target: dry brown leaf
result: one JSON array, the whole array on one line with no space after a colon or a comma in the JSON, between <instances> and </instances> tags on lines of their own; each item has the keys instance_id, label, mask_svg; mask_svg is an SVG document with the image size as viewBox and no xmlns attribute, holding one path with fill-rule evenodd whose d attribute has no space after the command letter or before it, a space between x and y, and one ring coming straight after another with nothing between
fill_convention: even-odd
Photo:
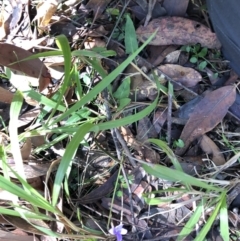
<instances>
[{"instance_id":1,"label":"dry brown leaf","mask_svg":"<svg viewBox=\"0 0 240 241\"><path fill-rule=\"evenodd\" d=\"M13 93L12 93L9 91L1 87L0 88L0 102L2 102L6 103L11 104L13 97Z\"/></svg>"},{"instance_id":2,"label":"dry brown leaf","mask_svg":"<svg viewBox=\"0 0 240 241\"><path fill-rule=\"evenodd\" d=\"M172 52L167 55L164 61L165 64L177 64L179 62L179 58L181 53L181 50L176 50Z\"/></svg>"},{"instance_id":3,"label":"dry brown leaf","mask_svg":"<svg viewBox=\"0 0 240 241\"><path fill-rule=\"evenodd\" d=\"M9 232L1 230L0 229L0 233L1 241L39 241L39 239L35 236L28 236L27 234L27 236L16 234Z\"/></svg>"},{"instance_id":4,"label":"dry brown leaf","mask_svg":"<svg viewBox=\"0 0 240 241\"><path fill-rule=\"evenodd\" d=\"M213 161L215 165L220 166L218 165L222 165L226 162L223 154L218 147L207 135L203 135L202 139L201 137L200 145L203 151L208 154L212 154L213 155L212 160Z\"/></svg>"},{"instance_id":5,"label":"dry brown leaf","mask_svg":"<svg viewBox=\"0 0 240 241\"><path fill-rule=\"evenodd\" d=\"M106 47L106 42L100 38L94 38L90 40L86 40L84 43L85 50L86 49L91 49L95 47Z\"/></svg>"},{"instance_id":6,"label":"dry brown leaf","mask_svg":"<svg viewBox=\"0 0 240 241\"><path fill-rule=\"evenodd\" d=\"M26 141L21 149L21 153L23 161L24 160L28 160L31 153L32 144L31 142L31 138L27 138Z\"/></svg>"},{"instance_id":7,"label":"dry brown leaf","mask_svg":"<svg viewBox=\"0 0 240 241\"><path fill-rule=\"evenodd\" d=\"M37 14L33 21L36 20L38 20L38 25L40 35L41 34L46 26L48 25L54 13L56 12L58 4L58 1L54 0L47 0L49 1L44 1L40 2L37 6Z\"/></svg>"},{"instance_id":8,"label":"dry brown leaf","mask_svg":"<svg viewBox=\"0 0 240 241\"><path fill-rule=\"evenodd\" d=\"M137 36L140 41L144 42L157 30L156 36L154 38L150 43L150 45L182 45L195 44L200 43L202 47L213 48L220 48L221 45L214 32L213 34L210 29L198 22L188 19L180 17L162 17L157 19L152 20L146 27L140 26L137 30Z\"/></svg>"},{"instance_id":9,"label":"dry brown leaf","mask_svg":"<svg viewBox=\"0 0 240 241\"><path fill-rule=\"evenodd\" d=\"M163 1L163 7L166 9L168 17L169 16L179 16L183 17L185 14L188 6L189 0L180 0L182 1L176 0L167 0Z\"/></svg>"},{"instance_id":10,"label":"dry brown leaf","mask_svg":"<svg viewBox=\"0 0 240 241\"><path fill-rule=\"evenodd\" d=\"M167 119L167 109L164 110L158 109L154 112L153 120L153 124L157 133L159 134L160 133L163 126Z\"/></svg>"},{"instance_id":11,"label":"dry brown leaf","mask_svg":"<svg viewBox=\"0 0 240 241\"><path fill-rule=\"evenodd\" d=\"M177 82L179 82L183 85L187 87L192 87L202 80L202 77L200 73L199 73L195 70L191 68L185 67L178 65L170 64L166 64L158 67L161 71L169 77ZM175 83L173 88L177 90L182 89L181 86L177 86Z\"/></svg>"},{"instance_id":12,"label":"dry brown leaf","mask_svg":"<svg viewBox=\"0 0 240 241\"><path fill-rule=\"evenodd\" d=\"M183 148L177 148L176 153L178 155L183 155L186 151L191 143L197 138L201 137L204 134L211 130L223 119L227 112L230 106L234 103L236 96L236 90L234 86L226 86L220 88L205 95L205 96L196 106L185 126L180 137L183 141L185 145Z\"/></svg>"},{"instance_id":13,"label":"dry brown leaf","mask_svg":"<svg viewBox=\"0 0 240 241\"><path fill-rule=\"evenodd\" d=\"M12 8L11 3L10 5L8 1L7 0L5 5L4 3L1 9L0 18L0 39L1 41L4 37L10 33L10 28L11 16Z\"/></svg>"},{"instance_id":14,"label":"dry brown leaf","mask_svg":"<svg viewBox=\"0 0 240 241\"><path fill-rule=\"evenodd\" d=\"M95 17L96 17L100 16L105 9L108 4L109 4L111 0L91 0L87 3L86 8L92 10L93 10Z\"/></svg>"},{"instance_id":15,"label":"dry brown leaf","mask_svg":"<svg viewBox=\"0 0 240 241\"><path fill-rule=\"evenodd\" d=\"M33 136L32 138L31 136L33 146L38 147L44 145L46 143L45 138L44 136Z\"/></svg>"},{"instance_id":16,"label":"dry brown leaf","mask_svg":"<svg viewBox=\"0 0 240 241\"><path fill-rule=\"evenodd\" d=\"M26 230L30 233L38 234L41 235L45 235L45 233L36 228L28 222L25 220L19 217L7 215L4 215L3 218L10 224L18 228L26 231ZM46 229L49 229L50 232L51 230L48 225L43 220L39 219L31 219L31 223L32 223L40 227L42 227Z\"/></svg>"},{"instance_id":17,"label":"dry brown leaf","mask_svg":"<svg viewBox=\"0 0 240 241\"><path fill-rule=\"evenodd\" d=\"M40 92L46 88L49 85L51 78L45 65L39 59L35 59L26 61L18 62L18 61L26 58L31 56L32 54L29 52L23 49L13 45L5 43L0 43L1 54L0 57L0 64L4 66L8 67L11 69L19 71L31 77L33 77L39 79L39 88Z\"/></svg>"},{"instance_id":18,"label":"dry brown leaf","mask_svg":"<svg viewBox=\"0 0 240 241\"><path fill-rule=\"evenodd\" d=\"M48 171L51 164L49 163L44 163L30 162L26 163L28 164L23 164L24 171L26 178L26 179L30 179L46 175L46 174ZM15 164L9 164L9 165L14 171L18 172L17 167ZM9 172L9 176L16 179L15 174L13 174L10 170ZM57 167L53 169L53 171L57 169Z\"/></svg>"},{"instance_id":19,"label":"dry brown leaf","mask_svg":"<svg viewBox=\"0 0 240 241\"><path fill-rule=\"evenodd\" d=\"M12 43L16 46L17 46L26 50L29 50L35 47L37 47L42 44L42 43L48 39L48 38L49 37L45 36L41 38L28 40L29 39L22 39L16 38L12 40Z\"/></svg>"},{"instance_id":20,"label":"dry brown leaf","mask_svg":"<svg viewBox=\"0 0 240 241\"><path fill-rule=\"evenodd\" d=\"M155 46L151 45L153 46L149 46L148 51L149 49L150 55L149 62L156 66L160 65L165 59L167 55L171 53L179 47L177 45L161 46Z\"/></svg>"},{"instance_id":21,"label":"dry brown leaf","mask_svg":"<svg viewBox=\"0 0 240 241\"><path fill-rule=\"evenodd\" d=\"M28 111L20 116L18 120L18 128L20 127L28 124L32 121L39 115L40 111L41 111L39 107Z\"/></svg>"},{"instance_id":22,"label":"dry brown leaf","mask_svg":"<svg viewBox=\"0 0 240 241\"><path fill-rule=\"evenodd\" d=\"M158 135L155 129L154 125L153 125L148 117L144 117L143 119L139 120L137 128L137 134L136 139L139 144L138 144L141 148L141 154L146 161L152 163L159 163L160 157L158 153L154 150L152 148L150 144L148 143L146 143L143 145L144 142L150 138L157 138Z\"/></svg>"}]
</instances>

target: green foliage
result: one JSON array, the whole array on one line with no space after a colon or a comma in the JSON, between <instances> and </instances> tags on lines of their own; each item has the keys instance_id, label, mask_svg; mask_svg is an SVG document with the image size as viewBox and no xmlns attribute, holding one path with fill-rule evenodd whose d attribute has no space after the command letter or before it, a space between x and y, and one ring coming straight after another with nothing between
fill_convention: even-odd
<instances>
[{"instance_id":1,"label":"green foliage","mask_svg":"<svg viewBox=\"0 0 240 241\"><path fill-rule=\"evenodd\" d=\"M66 195L70 194L67 183L74 157L80 143L84 142L84 139L89 132L93 132L97 133L101 130L106 130L135 122L152 112L157 104L157 99L148 107L134 115L112 121L106 121L105 116L100 116L90 117L91 109L88 108L88 104L95 101L96 97L104 89L111 85L111 83L135 58L152 39L154 35L139 48L135 51L108 76L101 65L100 59L115 55L114 51L109 51L103 48L97 48L91 51L79 50L71 52L69 44L65 36L61 35L56 40L59 50L40 53L27 59L32 59L47 56L64 56L65 68L65 72L63 82L58 91L50 99L30 88L24 91L17 91L12 102L10 112L10 129L11 144L5 147L0 144L0 155L4 176L0 176L0 188L7 191L16 197L28 203L28 209L16 204L9 205L9 207L0 207L0 213L21 217L31 224L41 232L56 237L68 238L68 235L60 234L33 224L30 219L53 220L52 216L56 216L71 230L79 234L74 236L75 239L84 240L91 240L102 239L102 236L94 234L94 230L90 230L86 228L79 228L66 217L56 206L63 182ZM39 135L45 135L50 133L55 136L54 140L36 149L35 152L43 150L67 137L71 137L70 141L67 145L56 174L54 182L51 200L46 199L27 183L24 175L19 146L19 142L28 137ZM17 132L17 122L23 100L23 97L30 97L38 102L42 106L42 110L37 121L40 127L33 130L29 129L19 135ZM87 92L80 83L76 64L80 62L86 64L94 71L98 73L103 79L93 87L89 84ZM126 105L129 93L129 78L126 79L114 94L119 103L122 107ZM78 101L70 107L65 104L64 100L64 96L69 86L76 86L75 91ZM6 152L13 149L14 158L19 164L19 173L15 172L8 166ZM22 187L12 182L9 177L10 170L15 175ZM43 214L41 210L45 210L51 213L51 215ZM43 120L48 112L50 116L47 121ZM62 126L55 125L63 120L65 124ZM86 74L83 78L89 77L88 82L91 77L91 73L87 76ZM75 57L76 62L72 64L72 57ZM124 182L120 183L124 188Z\"/></svg>"},{"instance_id":2,"label":"green foliage","mask_svg":"<svg viewBox=\"0 0 240 241\"><path fill-rule=\"evenodd\" d=\"M107 10L106 8L106 12L110 15L117 16L119 16L120 12L119 9L113 8L109 8Z\"/></svg>"},{"instance_id":3,"label":"green foliage","mask_svg":"<svg viewBox=\"0 0 240 241\"><path fill-rule=\"evenodd\" d=\"M118 105L117 111L119 111L121 110L128 105L131 101L131 100L132 99L128 98L130 93L130 81L131 81L130 77L126 77L128 78L125 78L118 88L113 94L113 98L114 97L117 99Z\"/></svg>"},{"instance_id":4,"label":"green foliage","mask_svg":"<svg viewBox=\"0 0 240 241\"><path fill-rule=\"evenodd\" d=\"M184 142L180 139L176 140L173 142L173 147L177 147L182 148L184 147Z\"/></svg>"},{"instance_id":5,"label":"green foliage","mask_svg":"<svg viewBox=\"0 0 240 241\"><path fill-rule=\"evenodd\" d=\"M181 50L185 51L191 54L190 62L193 63L197 63L198 65L199 70L205 70L203 69L207 66L208 62L205 57L207 56L208 50L206 47L202 48L201 47L199 44L197 44L193 46L186 45L188 46L182 46Z\"/></svg>"},{"instance_id":6,"label":"green foliage","mask_svg":"<svg viewBox=\"0 0 240 241\"><path fill-rule=\"evenodd\" d=\"M191 176L180 170L182 169L174 170L161 165L145 164L144 163L143 167L146 172L156 177L173 182L180 183L186 188L182 189L180 187L177 191L181 197L184 193L195 193L194 197L198 197L198 203L197 207L184 227L181 231L179 235L177 240L184 240L195 228L206 209L212 208L213 212L209 216L206 222L194 240L197 241L204 240L207 234L210 230L214 222L220 213L220 230L223 240L229 240L228 214L227 212L226 195L227 191L223 188L216 185L214 179L209 179L208 183L204 180L199 179ZM163 198L151 198L145 197L145 201L150 205L155 205L175 200L176 198L173 194L173 197ZM150 142L158 145L168 156L172 161L175 157L171 154L173 154L171 151L163 141L151 139ZM163 192L167 192L169 193L175 190L171 188L155 192L152 192L152 194Z\"/></svg>"},{"instance_id":7,"label":"green foliage","mask_svg":"<svg viewBox=\"0 0 240 241\"><path fill-rule=\"evenodd\" d=\"M126 54L131 54L138 49L138 43L135 29L132 21L129 15L126 15L125 32L125 49Z\"/></svg>"}]
</instances>

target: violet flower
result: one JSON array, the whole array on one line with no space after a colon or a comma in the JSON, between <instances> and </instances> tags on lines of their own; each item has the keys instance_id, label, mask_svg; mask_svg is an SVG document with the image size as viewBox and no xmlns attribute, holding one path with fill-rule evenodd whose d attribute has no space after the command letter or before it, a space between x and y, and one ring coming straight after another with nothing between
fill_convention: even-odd
<instances>
[{"instance_id":1,"label":"violet flower","mask_svg":"<svg viewBox=\"0 0 240 241\"><path fill-rule=\"evenodd\" d=\"M109 231L110 234L114 235L117 239L117 241L122 241L122 235L125 235L127 232L127 230L123 228L123 224L121 222L118 226L114 227L112 227Z\"/></svg>"}]
</instances>

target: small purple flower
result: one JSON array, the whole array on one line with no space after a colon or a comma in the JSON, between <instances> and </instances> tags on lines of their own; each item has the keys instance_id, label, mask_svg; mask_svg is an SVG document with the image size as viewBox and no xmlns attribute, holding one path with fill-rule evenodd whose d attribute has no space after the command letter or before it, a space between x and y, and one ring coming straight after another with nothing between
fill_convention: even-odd
<instances>
[{"instance_id":1,"label":"small purple flower","mask_svg":"<svg viewBox=\"0 0 240 241\"><path fill-rule=\"evenodd\" d=\"M123 228L123 224L121 222L118 226L114 227L112 227L109 231L109 233L115 236L116 236L117 240L118 241L122 241L122 235L125 235L127 232L127 230Z\"/></svg>"}]
</instances>

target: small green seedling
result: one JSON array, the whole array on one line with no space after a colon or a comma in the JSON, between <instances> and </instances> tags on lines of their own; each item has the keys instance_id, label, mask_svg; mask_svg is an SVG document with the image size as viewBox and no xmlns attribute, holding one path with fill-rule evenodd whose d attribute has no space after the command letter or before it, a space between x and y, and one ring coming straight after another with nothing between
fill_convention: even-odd
<instances>
[{"instance_id":1,"label":"small green seedling","mask_svg":"<svg viewBox=\"0 0 240 241\"><path fill-rule=\"evenodd\" d=\"M184 147L184 143L181 139L177 139L179 140L175 140L173 143L173 145L176 149L176 147L183 148Z\"/></svg>"},{"instance_id":2,"label":"small green seedling","mask_svg":"<svg viewBox=\"0 0 240 241\"><path fill-rule=\"evenodd\" d=\"M208 62L205 57L206 57L208 50L206 47L203 48L202 49L200 44L195 44L197 45L191 46L187 45L182 47L182 50L187 52L191 54L190 62L193 63L197 63L198 65L199 70L202 70L207 66Z\"/></svg>"}]
</instances>

